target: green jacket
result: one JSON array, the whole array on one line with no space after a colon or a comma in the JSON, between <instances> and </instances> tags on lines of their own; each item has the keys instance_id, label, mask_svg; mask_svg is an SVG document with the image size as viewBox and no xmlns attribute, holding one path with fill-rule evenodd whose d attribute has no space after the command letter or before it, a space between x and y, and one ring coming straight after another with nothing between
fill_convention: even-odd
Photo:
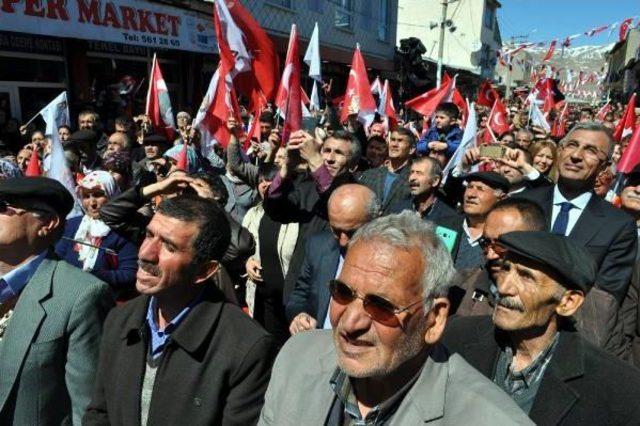
<instances>
[{"instance_id":1,"label":"green jacket","mask_svg":"<svg viewBox=\"0 0 640 426\"><path fill-rule=\"evenodd\" d=\"M44 259L21 293L0 345L0 418L3 424L26 425L80 424L83 413L90 400L97 363L103 321L114 302L108 285L93 276L51 256Z\"/></svg>"}]
</instances>

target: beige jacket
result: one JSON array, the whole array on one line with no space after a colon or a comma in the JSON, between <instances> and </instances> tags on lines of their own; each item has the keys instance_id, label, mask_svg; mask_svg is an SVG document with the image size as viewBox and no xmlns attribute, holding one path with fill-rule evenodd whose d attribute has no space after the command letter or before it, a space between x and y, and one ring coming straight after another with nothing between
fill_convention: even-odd
<instances>
[{"instance_id":1,"label":"beige jacket","mask_svg":"<svg viewBox=\"0 0 640 426\"><path fill-rule=\"evenodd\" d=\"M277 250L281 268L284 276L286 276L289 267L289 263L297 242L299 227L299 223L286 223L281 226L277 241ZM255 252L252 258L260 262L260 249L259 230L260 222L264 214L264 209L262 203L250 208L244 217L242 224L252 235L255 241ZM262 285L259 283L255 283L248 278L246 286L246 301L250 314L253 315L253 311L256 285Z\"/></svg>"}]
</instances>

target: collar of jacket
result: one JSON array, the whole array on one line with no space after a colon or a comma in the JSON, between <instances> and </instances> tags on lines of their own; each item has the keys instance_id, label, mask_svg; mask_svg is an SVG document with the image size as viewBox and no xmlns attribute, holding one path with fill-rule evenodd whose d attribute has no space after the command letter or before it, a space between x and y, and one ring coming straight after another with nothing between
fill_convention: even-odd
<instances>
[{"instance_id":1,"label":"collar of jacket","mask_svg":"<svg viewBox=\"0 0 640 426\"><path fill-rule=\"evenodd\" d=\"M209 341L212 335L211 331L216 327L225 301L224 296L218 289L213 281L209 281L206 285L203 296L203 300L195 306L178 328L171 334L171 341L181 347L190 354L194 353ZM149 331L146 324L146 314L150 296L140 296L130 302L134 305L134 314L129 316L121 333L121 339L136 343L140 341L147 342Z\"/></svg>"}]
</instances>

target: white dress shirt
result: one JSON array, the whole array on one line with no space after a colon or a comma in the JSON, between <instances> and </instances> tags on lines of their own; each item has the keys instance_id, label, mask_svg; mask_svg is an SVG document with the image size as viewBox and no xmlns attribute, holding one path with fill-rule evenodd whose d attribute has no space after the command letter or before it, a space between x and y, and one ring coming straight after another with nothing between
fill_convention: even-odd
<instances>
[{"instance_id":1,"label":"white dress shirt","mask_svg":"<svg viewBox=\"0 0 640 426\"><path fill-rule=\"evenodd\" d=\"M331 325L329 312L330 304L330 299L329 302L329 307L328 307L323 326L323 329L332 329L332 325ZM341 253L339 260L339 262L335 276L336 280L339 276L343 267L344 261L344 257Z\"/></svg>"},{"instance_id":2,"label":"white dress shirt","mask_svg":"<svg viewBox=\"0 0 640 426\"><path fill-rule=\"evenodd\" d=\"M569 202L574 205L569 212L569 217L565 236L569 235L577 222L580 216L586 207L592 196L592 191L586 192L571 200L567 200L561 193L558 188L557 183L554 188L551 228L552 229L561 208L560 207L561 203L565 202Z\"/></svg>"}]
</instances>

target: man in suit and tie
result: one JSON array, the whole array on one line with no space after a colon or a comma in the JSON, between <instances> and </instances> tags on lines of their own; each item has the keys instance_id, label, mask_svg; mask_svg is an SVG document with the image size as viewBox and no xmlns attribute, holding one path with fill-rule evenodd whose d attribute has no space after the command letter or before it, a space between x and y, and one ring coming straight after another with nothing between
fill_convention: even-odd
<instances>
[{"instance_id":1,"label":"man in suit and tie","mask_svg":"<svg viewBox=\"0 0 640 426\"><path fill-rule=\"evenodd\" d=\"M585 248L595 258L598 268L595 285L612 294L620 304L625 297L629 284L638 246L636 225L632 217L595 195L592 189L596 178L600 172L609 166L614 144L611 131L600 123L592 122L577 123L562 141L558 153L558 163L559 179L555 186L536 188L518 195L538 203L544 210L552 233L566 236Z\"/></svg>"},{"instance_id":2,"label":"man in suit and tie","mask_svg":"<svg viewBox=\"0 0 640 426\"><path fill-rule=\"evenodd\" d=\"M113 302L109 286L95 277L59 260L51 248L62 234L66 217L73 207L73 199L67 190L57 181L41 177L21 178L0 181L0 306L0 423L20 425L79 424L89 401L97 364L99 343L104 319Z\"/></svg>"},{"instance_id":3,"label":"man in suit and tie","mask_svg":"<svg viewBox=\"0 0 640 426\"><path fill-rule=\"evenodd\" d=\"M415 151L415 137L410 131L402 127L396 127L390 134L388 146L388 160L382 166L368 170L360 175L359 181L373 190L380 201L383 214L389 214L392 210L392 206L398 203L406 202L411 200L411 196L408 178L410 170L410 165L411 157Z\"/></svg>"},{"instance_id":4,"label":"man in suit and tie","mask_svg":"<svg viewBox=\"0 0 640 426\"><path fill-rule=\"evenodd\" d=\"M294 289L286 306L286 313L291 322L290 327L291 334L316 328L332 328L328 319L328 312L330 296L327 283L338 276L342 268L346 251L350 238L361 226L379 216L380 206L375 193L365 186L358 184L347 184L339 187L333 192L328 202L328 213L331 232L327 231L313 235L305 244L305 254L302 268Z\"/></svg>"},{"instance_id":5,"label":"man in suit and tie","mask_svg":"<svg viewBox=\"0 0 640 426\"><path fill-rule=\"evenodd\" d=\"M318 330L299 334L289 339L276 359L260 419L259 425L343 425L347 424L388 425L503 425L532 424L509 397L470 366L458 355L451 355L440 341L447 319L449 304L446 294L454 270L451 258L440 238L433 232L431 226L412 213L406 212L379 218L361 227L352 238L340 276L330 282L331 303L330 318L333 330Z\"/></svg>"}]
</instances>

